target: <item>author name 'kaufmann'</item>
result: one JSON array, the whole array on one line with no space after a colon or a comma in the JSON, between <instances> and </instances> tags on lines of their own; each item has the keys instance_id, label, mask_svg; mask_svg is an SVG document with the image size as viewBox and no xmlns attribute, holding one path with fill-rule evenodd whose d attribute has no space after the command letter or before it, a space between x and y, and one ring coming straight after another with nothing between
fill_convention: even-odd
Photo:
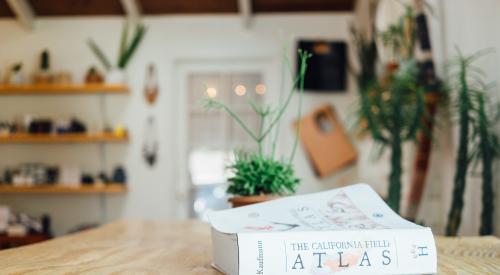
<instances>
[{"instance_id":1,"label":"author name 'kaufmann'","mask_svg":"<svg viewBox=\"0 0 500 275\"><path fill-rule=\"evenodd\" d=\"M258 251L257 264L256 274L264 274L264 264L263 247L263 243L262 241L258 241L257 244Z\"/></svg>"}]
</instances>

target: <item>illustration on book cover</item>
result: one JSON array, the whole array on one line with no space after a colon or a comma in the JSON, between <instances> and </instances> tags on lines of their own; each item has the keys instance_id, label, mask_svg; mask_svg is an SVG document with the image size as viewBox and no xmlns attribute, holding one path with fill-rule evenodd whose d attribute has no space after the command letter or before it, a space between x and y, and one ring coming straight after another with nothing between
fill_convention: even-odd
<instances>
[{"instance_id":1,"label":"illustration on book cover","mask_svg":"<svg viewBox=\"0 0 500 275\"><path fill-rule=\"evenodd\" d=\"M288 231L304 227L311 230L339 230L362 229L385 229L388 228L376 222L363 213L344 192L339 192L333 196L323 205L319 207L303 206L290 209L290 213L295 219L296 223L290 223L278 221L265 220L259 212L252 212L248 214L248 218L250 218L252 223L245 226L245 229L257 231ZM382 217L382 214L374 214L374 219Z\"/></svg>"}]
</instances>

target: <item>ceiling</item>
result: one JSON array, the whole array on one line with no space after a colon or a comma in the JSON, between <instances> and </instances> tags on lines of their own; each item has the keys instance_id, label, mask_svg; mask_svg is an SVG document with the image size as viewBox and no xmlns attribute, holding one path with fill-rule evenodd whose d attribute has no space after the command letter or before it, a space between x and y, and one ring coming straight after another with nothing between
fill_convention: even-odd
<instances>
[{"instance_id":1,"label":"ceiling","mask_svg":"<svg viewBox=\"0 0 500 275\"><path fill-rule=\"evenodd\" d=\"M147 15L180 14L230 14L239 12L239 2L244 1L249 1L252 13L271 13L294 12L338 12L353 11L355 0L136 0L140 8L142 14ZM39 17L48 16L88 16L111 15L125 15L125 10L122 4L123 0L24 0L31 8L35 16ZM0 17L15 17L15 14L7 2L9 0L0 0Z\"/></svg>"}]
</instances>

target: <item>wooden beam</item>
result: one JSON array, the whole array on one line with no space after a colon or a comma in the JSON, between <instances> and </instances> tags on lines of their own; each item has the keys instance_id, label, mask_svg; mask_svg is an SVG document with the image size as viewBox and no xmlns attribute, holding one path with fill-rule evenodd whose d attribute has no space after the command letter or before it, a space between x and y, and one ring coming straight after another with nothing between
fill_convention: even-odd
<instances>
[{"instance_id":1,"label":"wooden beam","mask_svg":"<svg viewBox=\"0 0 500 275\"><path fill-rule=\"evenodd\" d=\"M34 25L35 15L32 8L27 0L6 0L6 1L11 9L15 14L19 22L25 27L30 30L32 30Z\"/></svg>"},{"instance_id":2,"label":"wooden beam","mask_svg":"<svg viewBox=\"0 0 500 275\"><path fill-rule=\"evenodd\" d=\"M121 0L122 5L128 17L131 21L138 21L140 17L142 12L140 4L137 0Z\"/></svg>"},{"instance_id":3,"label":"wooden beam","mask_svg":"<svg viewBox=\"0 0 500 275\"><path fill-rule=\"evenodd\" d=\"M250 28L252 17L252 5L251 1L253 0L238 0L238 9L242 19L242 24L245 29L246 29Z\"/></svg>"}]
</instances>

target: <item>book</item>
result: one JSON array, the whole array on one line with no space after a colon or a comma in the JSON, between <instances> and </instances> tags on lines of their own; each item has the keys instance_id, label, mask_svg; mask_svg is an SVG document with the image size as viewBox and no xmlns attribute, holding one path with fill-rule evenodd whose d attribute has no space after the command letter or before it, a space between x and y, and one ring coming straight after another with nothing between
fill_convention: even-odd
<instances>
[{"instance_id":1,"label":"book","mask_svg":"<svg viewBox=\"0 0 500 275\"><path fill-rule=\"evenodd\" d=\"M431 229L410 222L402 218L389 208L373 189L368 184L356 184L350 186L312 194L288 197L248 206L213 212L208 217L212 226L213 266L223 273L233 275L247 275L312 274L316 275L337 274L434 274L437 269L437 253L433 235Z\"/></svg>"}]
</instances>

